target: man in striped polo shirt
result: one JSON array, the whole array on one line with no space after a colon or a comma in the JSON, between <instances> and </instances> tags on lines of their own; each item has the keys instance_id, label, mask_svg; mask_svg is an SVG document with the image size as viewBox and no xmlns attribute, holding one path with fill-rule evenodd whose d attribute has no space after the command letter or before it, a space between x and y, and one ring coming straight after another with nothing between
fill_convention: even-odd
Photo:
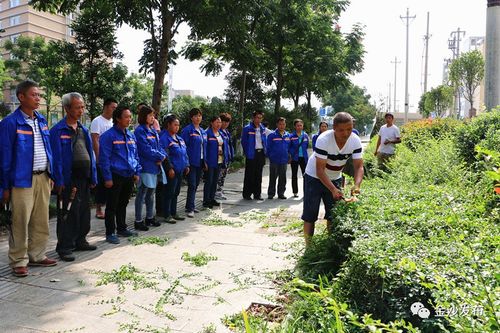
<instances>
[{"instance_id":1,"label":"man in striped polo shirt","mask_svg":"<svg viewBox=\"0 0 500 333\"><path fill-rule=\"evenodd\" d=\"M342 181L342 170L350 156L352 156L354 167L354 182L355 184L351 190L351 194L359 194L361 184L363 176L362 145L359 137L353 133L353 120L349 113L340 112L335 115L333 123L333 130L328 130L322 133L317 139L314 152L309 158L304 176L304 194L302 219L304 222L304 235L307 246L314 233L315 223L318 218L320 203L322 199L325 207L325 218L327 222L328 231L331 232L331 223L332 219L331 212L335 201L341 200L344 197L341 189Z\"/></svg>"},{"instance_id":2,"label":"man in striped polo shirt","mask_svg":"<svg viewBox=\"0 0 500 333\"><path fill-rule=\"evenodd\" d=\"M43 116L36 111L40 104L40 95L37 82L28 80L20 83L16 89L16 94L20 102L20 107L0 123L0 136L2 159L3 203L11 202L12 214L12 236L9 241L9 261L15 276L23 277L28 275L27 266L56 266L56 261L47 258L45 254L49 233L48 221L49 217L49 202L51 187L50 173L52 169L52 159L47 122Z\"/></svg>"}]
</instances>

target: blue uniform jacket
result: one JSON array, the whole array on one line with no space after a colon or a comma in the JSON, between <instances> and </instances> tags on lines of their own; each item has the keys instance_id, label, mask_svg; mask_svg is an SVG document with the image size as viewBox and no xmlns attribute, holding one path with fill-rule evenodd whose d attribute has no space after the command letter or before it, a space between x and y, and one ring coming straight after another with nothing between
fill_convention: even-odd
<instances>
[{"instance_id":1,"label":"blue uniform jacket","mask_svg":"<svg viewBox=\"0 0 500 333\"><path fill-rule=\"evenodd\" d=\"M315 134L314 134L312 138L312 146L313 150L315 149L315 145L318 137L319 137L320 133L319 132Z\"/></svg>"},{"instance_id":2,"label":"blue uniform jacket","mask_svg":"<svg viewBox=\"0 0 500 333\"><path fill-rule=\"evenodd\" d=\"M216 168L218 165L218 148L219 144L217 139L211 127L206 131L207 137L207 145L206 162L208 167L212 168ZM228 161L226 159L228 147L227 146L227 142L224 138L221 132L219 130L219 135L221 135L223 142L223 147L222 145L224 159L222 163L226 165Z\"/></svg>"},{"instance_id":3,"label":"blue uniform jacket","mask_svg":"<svg viewBox=\"0 0 500 333\"><path fill-rule=\"evenodd\" d=\"M226 129L224 130L219 130L219 131L223 136L224 140L226 140L228 149L227 150L225 153L226 157L225 156L226 164L227 164L233 161L234 159L234 149L232 140L230 132Z\"/></svg>"},{"instance_id":4,"label":"blue uniform jacket","mask_svg":"<svg viewBox=\"0 0 500 333\"><path fill-rule=\"evenodd\" d=\"M207 140L206 132L200 127L198 132L192 123L183 129L181 135L186 145L187 149L187 153L189 158L189 162L190 166L197 167L204 167L201 164L201 147L203 143L203 159L206 160L206 156Z\"/></svg>"},{"instance_id":5,"label":"blue uniform jacket","mask_svg":"<svg viewBox=\"0 0 500 333\"><path fill-rule=\"evenodd\" d=\"M289 160L289 147L291 142L289 133L285 131L282 136L277 128L274 132L270 133L267 137L267 152L270 162L274 164L287 164Z\"/></svg>"},{"instance_id":6,"label":"blue uniform jacket","mask_svg":"<svg viewBox=\"0 0 500 333\"><path fill-rule=\"evenodd\" d=\"M34 136L32 128L26 121L19 107L18 109L3 119L0 123L0 141L2 157L0 158L1 164L2 185L4 190L11 189L12 187L29 188L32 186L32 177L34 153ZM53 168L52 154L51 150L49 137L50 135L47 123L44 117L39 113L35 111L34 115L38 120L39 127L43 140L48 161L49 172L52 172Z\"/></svg>"},{"instance_id":7,"label":"blue uniform jacket","mask_svg":"<svg viewBox=\"0 0 500 333\"><path fill-rule=\"evenodd\" d=\"M184 141L180 135L176 135L177 141L172 137L168 131L162 130L160 134L160 143L161 147L165 150L172 166L176 174L182 174L187 167L189 167L189 161L187 153L187 149L186 145Z\"/></svg>"},{"instance_id":8,"label":"blue uniform jacket","mask_svg":"<svg viewBox=\"0 0 500 333\"><path fill-rule=\"evenodd\" d=\"M71 186L71 181L73 158L73 148L72 141L73 129L67 125L65 117L50 129L50 143L52 151L54 168L52 173L54 180L56 186ZM96 164L89 130L83 126L78 121L78 125L85 135L86 145L90 157L91 167L91 184L97 184L97 179Z\"/></svg>"},{"instance_id":9,"label":"blue uniform jacket","mask_svg":"<svg viewBox=\"0 0 500 333\"><path fill-rule=\"evenodd\" d=\"M244 127L242 133L241 142L244 153L247 159L255 159L255 143L256 145L255 137L256 133L255 128L253 122ZM260 128L260 133L264 150L264 153L266 153L266 143L265 128L261 123Z\"/></svg>"},{"instance_id":10,"label":"blue uniform jacket","mask_svg":"<svg viewBox=\"0 0 500 333\"><path fill-rule=\"evenodd\" d=\"M112 180L112 172L123 177L131 177L135 175L139 175L141 171L135 135L128 130L123 131L115 125L113 127L102 134L99 139L99 166L102 172L104 180L107 181Z\"/></svg>"},{"instance_id":11,"label":"blue uniform jacket","mask_svg":"<svg viewBox=\"0 0 500 333\"><path fill-rule=\"evenodd\" d=\"M295 131L290 135L290 137L291 141L289 149L292 161L298 161L299 157L299 143L300 139ZM303 139L301 144L300 145L302 148L303 156L306 162L308 159L308 154L307 150L309 143L309 137L306 132L303 131Z\"/></svg>"},{"instance_id":12,"label":"blue uniform jacket","mask_svg":"<svg viewBox=\"0 0 500 333\"><path fill-rule=\"evenodd\" d=\"M133 131L137 141L137 145L139 160L140 164L142 168L141 172L146 173L155 174L159 174L160 170L160 166L156 163L161 161L165 158L166 154L164 149L160 145L158 133L153 128L149 128L145 125L140 125Z\"/></svg>"}]
</instances>

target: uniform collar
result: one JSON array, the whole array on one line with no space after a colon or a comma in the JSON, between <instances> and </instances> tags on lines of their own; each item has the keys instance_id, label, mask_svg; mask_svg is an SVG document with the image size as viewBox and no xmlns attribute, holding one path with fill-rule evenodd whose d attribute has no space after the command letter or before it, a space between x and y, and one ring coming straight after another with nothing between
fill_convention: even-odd
<instances>
[{"instance_id":1,"label":"uniform collar","mask_svg":"<svg viewBox=\"0 0 500 333\"><path fill-rule=\"evenodd\" d=\"M27 124L27 119L30 119L30 117L22 111L20 107L18 107L15 112L16 118L16 122L17 120L18 124ZM35 110L34 113L34 118L40 121L41 117L39 113Z\"/></svg>"}]
</instances>

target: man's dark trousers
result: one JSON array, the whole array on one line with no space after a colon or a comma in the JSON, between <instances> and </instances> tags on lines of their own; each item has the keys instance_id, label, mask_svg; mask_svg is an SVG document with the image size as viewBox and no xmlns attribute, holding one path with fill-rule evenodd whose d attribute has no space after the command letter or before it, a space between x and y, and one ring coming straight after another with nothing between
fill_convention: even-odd
<instances>
[{"instance_id":1,"label":"man's dark trousers","mask_svg":"<svg viewBox=\"0 0 500 333\"><path fill-rule=\"evenodd\" d=\"M283 197L286 189L286 178L287 164L280 164L270 163L270 174L268 192L268 197L273 197L276 192L276 178L278 178L278 188L277 192L279 197Z\"/></svg>"},{"instance_id":2,"label":"man's dark trousers","mask_svg":"<svg viewBox=\"0 0 500 333\"><path fill-rule=\"evenodd\" d=\"M265 155L263 149L256 149L254 159L246 159L245 166L244 184L243 191L243 197L250 200L252 193L255 199L261 197L261 190L262 176L263 168L265 164Z\"/></svg>"},{"instance_id":3,"label":"man's dark trousers","mask_svg":"<svg viewBox=\"0 0 500 333\"><path fill-rule=\"evenodd\" d=\"M106 206L105 216L106 236L116 233L116 231L123 231L127 229L126 218L126 211L133 188L134 184L134 177L124 177L114 173L112 174L113 186L108 191L108 196Z\"/></svg>"},{"instance_id":4,"label":"man's dark trousers","mask_svg":"<svg viewBox=\"0 0 500 333\"><path fill-rule=\"evenodd\" d=\"M91 219L90 208L90 182L88 177L84 176L75 176L73 171L72 186L67 187L62 191L63 205L63 209L66 209L73 188L76 188L76 193L70 210L66 218L63 220L59 217L57 220L57 234L58 242L55 250L60 254L70 254L74 248L83 246L87 244L86 236L90 230L90 223ZM57 208L59 211L59 203L57 203Z\"/></svg>"}]
</instances>

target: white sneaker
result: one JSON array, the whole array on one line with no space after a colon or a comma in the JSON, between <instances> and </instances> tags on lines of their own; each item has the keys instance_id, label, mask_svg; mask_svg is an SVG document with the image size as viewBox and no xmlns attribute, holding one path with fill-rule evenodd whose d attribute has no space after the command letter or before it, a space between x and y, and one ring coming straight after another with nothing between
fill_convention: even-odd
<instances>
[{"instance_id":1,"label":"white sneaker","mask_svg":"<svg viewBox=\"0 0 500 333\"><path fill-rule=\"evenodd\" d=\"M189 211L191 212L187 212L186 216L190 218L193 218L194 216L194 211Z\"/></svg>"}]
</instances>

